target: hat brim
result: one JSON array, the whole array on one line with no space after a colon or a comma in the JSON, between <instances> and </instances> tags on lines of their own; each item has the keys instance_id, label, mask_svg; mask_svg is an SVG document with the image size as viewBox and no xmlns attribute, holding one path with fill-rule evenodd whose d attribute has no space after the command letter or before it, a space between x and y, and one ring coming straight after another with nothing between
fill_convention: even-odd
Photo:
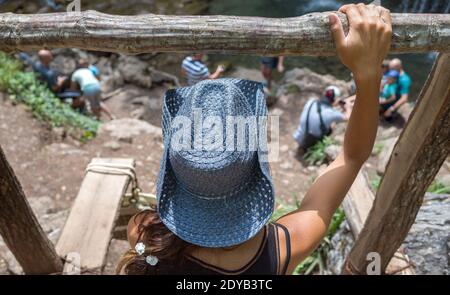
<instances>
[{"instance_id":1,"label":"hat brim","mask_svg":"<svg viewBox=\"0 0 450 295\"><path fill-rule=\"evenodd\" d=\"M255 172L243 187L236 194L212 198L196 195L183 189L176 180L167 158L165 179L162 190L165 192L160 196L158 204L158 212L163 223L180 238L192 244L207 247L226 247L240 244L250 239L258 233L271 217L274 207L274 190L270 179L263 173L259 167L255 168Z\"/></svg>"}]
</instances>

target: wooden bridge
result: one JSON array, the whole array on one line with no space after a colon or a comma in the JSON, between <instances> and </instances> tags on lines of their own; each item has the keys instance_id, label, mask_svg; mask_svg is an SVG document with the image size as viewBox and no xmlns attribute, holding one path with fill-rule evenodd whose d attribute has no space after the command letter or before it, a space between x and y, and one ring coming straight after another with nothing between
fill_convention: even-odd
<instances>
[{"instance_id":1,"label":"wooden bridge","mask_svg":"<svg viewBox=\"0 0 450 295\"><path fill-rule=\"evenodd\" d=\"M335 51L328 24L327 13L315 13L295 18L273 19L254 17L216 16L167 16L157 15L117 16L88 11L77 13L61 13L32 15L0 14L0 50L10 52L42 48L62 48L75 47L81 49L135 54L146 52L203 52L272 55L334 55ZM425 193L450 151L450 15L428 14L392 14L393 24L393 39L391 52L399 53L436 51L440 53L422 90L412 114L394 148L376 196L368 191L364 174L359 175L344 202L345 214L354 221L350 223L357 238L342 272L350 274L365 274L368 264L367 255L372 252L378 252L381 258L381 269L385 270L410 229L420 208ZM109 243L119 215L121 201L130 181L127 175L98 175L93 172L87 172L61 237L56 247L48 240L31 209L19 183L0 147L0 234L27 274L61 273L68 254L75 252L80 254L82 268L102 268ZM132 166L134 161L107 159L109 163ZM347 21L344 15L338 14L342 21L347 31Z\"/></svg>"}]
</instances>

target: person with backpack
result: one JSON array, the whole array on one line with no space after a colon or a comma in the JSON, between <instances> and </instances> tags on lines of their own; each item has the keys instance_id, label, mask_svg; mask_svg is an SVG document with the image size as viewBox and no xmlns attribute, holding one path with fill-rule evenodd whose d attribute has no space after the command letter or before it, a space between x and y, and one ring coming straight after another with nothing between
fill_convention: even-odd
<instances>
[{"instance_id":1,"label":"person with backpack","mask_svg":"<svg viewBox=\"0 0 450 295\"><path fill-rule=\"evenodd\" d=\"M299 125L293 136L299 145L299 148L304 152L326 136L330 135L334 124L348 120L351 109L345 102L345 100L338 100L341 91L335 86L327 87L323 96L321 99L311 98L306 104L301 114ZM343 109L343 111L336 110L334 107L337 103L342 101L344 104L338 103Z\"/></svg>"}]
</instances>

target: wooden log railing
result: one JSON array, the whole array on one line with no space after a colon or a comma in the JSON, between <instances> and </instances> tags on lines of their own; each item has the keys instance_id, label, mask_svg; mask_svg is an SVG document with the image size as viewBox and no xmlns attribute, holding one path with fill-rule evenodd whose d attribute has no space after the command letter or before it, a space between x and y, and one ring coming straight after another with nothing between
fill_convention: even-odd
<instances>
[{"instance_id":1,"label":"wooden log railing","mask_svg":"<svg viewBox=\"0 0 450 295\"><path fill-rule=\"evenodd\" d=\"M314 13L298 17L288 18L239 17L233 16L171 16L155 15L121 16L104 14L94 11L25 15L21 15L10 13L0 14L0 50L9 51L38 49L43 47L54 48L65 48L72 47L81 49L134 54L148 52L196 52L274 55L304 55L319 56L334 55L335 51L329 28L328 13ZM391 52L397 53L438 51L443 52L450 52L450 14L397 14L393 13L393 38ZM344 14L338 13L347 31L347 19Z\"/></svg>"}]
</instances>

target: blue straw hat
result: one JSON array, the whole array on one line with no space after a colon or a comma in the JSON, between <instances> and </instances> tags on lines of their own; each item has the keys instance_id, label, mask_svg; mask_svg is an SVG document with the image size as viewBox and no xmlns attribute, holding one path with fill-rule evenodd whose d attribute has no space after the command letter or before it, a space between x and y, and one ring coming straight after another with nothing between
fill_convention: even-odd
<instances>
[{"instance_id":1,"label":"blue straw hat","mask_svg":"<svg viewBox=\"0 0 450 295\"><path fill-rule=\"evenodd\" d=\"M261 83L246 80L225 78L216 80L204 80L192 86L170 90L166 92L163 108L163 131L164 149L157 186L158 212L163 223L180 238L190 243L205 247L226 247L243 243L257 234L271 217L274 207L274 190L267 160L266 126L257 124L257 128L249 128L245 134L246 143L244 149L236 147L239 135L235 128L230 131L226 121L229 116L236 118L248 118L252 116L259 119L267 119L267 108ZM215 149L194 147L198 133L204 138L214 138L211 142L218 144ZM191 142L180 149L177 144L182 137L176 135L180 130L191 131L188 138ZM204 124L199 133L194 113L200 109ZM216 128L207 124L208 118L219 118L224 124ZM194 125L181 127L179 118L188 118ZM250 143L255 138L263 138L253 149ZM236 148L230 149L227 140L234 141Z\"/></svg>"}]
</instances>

